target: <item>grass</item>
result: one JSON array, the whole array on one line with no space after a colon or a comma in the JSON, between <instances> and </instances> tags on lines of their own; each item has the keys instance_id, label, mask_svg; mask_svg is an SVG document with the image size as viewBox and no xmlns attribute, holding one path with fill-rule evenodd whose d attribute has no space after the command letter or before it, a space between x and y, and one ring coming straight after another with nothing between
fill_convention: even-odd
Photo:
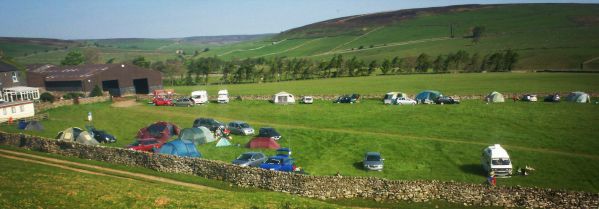
<instances>
[{"instance_id":1,"label":"grass","mask_svg":"<svg viewBox=\"0 0 599 209\"><path fill-rule=\"evenodd\" d=\"M483 74L462 74L408 75L378 76L344 78L307 80L288 82L279 82L256 84L226 85L192 86L179 86L166 88L175 88L176 92L182 95L188 95L192 91L202 89L208 90L209 95L215 95L219 89L228 89L231 95L271 95L281 91L287 91L297 96L304 95L336 95L356 92L365 95L381 95L390 91L403 91L413 96L423 90L429 89L438 90L448 95L485 95L493 91L516 93L536 92L540 93L580 91L599 92L599 86L596 81L599 80L599 74L551 73L485 73Z\"/></svg>"},{"instance_id":2,"label":"grass","mask_svg":"<svg viewBox=\"0 0 599 209\"><path fill-rule=\"evenodd\" d=\"M127 108L113 108L107 103L62 107L50 110L51 120L44 123L45 131L31 134L54 137L58 131L71 126L83 127L87 111L93 112L96 127L104 129L118 137L118 143L107 145L121 147L132 142L137 129L157 120L171 121L183 127L190 127L196 117L213 117L222 121L243 120L255 127L270 126L277 128L284 137L279 143L292 148L298 165L304 168L312 175L332 175L339 171L342 175L355 176L375 176L393 179L432 179L473 183L480 183L485 180L479 164L480 151L486 146L497 143L504 145L510 153L516 166L530 165L538 170L531 176L498 180L500 185L535 186L599 192L599 183L594 177L598 175L599 165L595 151L599 145L595 139L599 137L596 132L591 131L598 123L598 105L565 103L554 104L542 103L509 103L485 105L482 101L466 101L461 105L429 106L385 106L374 100L367 100L362 103L351 105L335 105L327 101L318 101L313 105L273 105L264 101L236 101L226 105L211 104L189 108L157 107L146 105ZM232 142L241 146L218 148L211 144L203 145L198 148L204 157L228 162L247 150L243 145L251 138L235 136ZM386 159L385 172L367 172L361 169L359 163L364 152L373 150L380 151ZM14 127L2 128L14 132ZM269 155L273 151L263 150Z\"/></svg>"}]
</instances>

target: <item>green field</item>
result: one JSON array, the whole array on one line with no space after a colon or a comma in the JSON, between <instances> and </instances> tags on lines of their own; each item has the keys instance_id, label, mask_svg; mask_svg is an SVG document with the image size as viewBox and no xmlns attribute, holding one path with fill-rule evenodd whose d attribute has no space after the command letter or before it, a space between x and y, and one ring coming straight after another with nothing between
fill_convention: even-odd
<instances>
[{"instance_id":1,"label":"green field","mask_svg":"<svg viewBox=\"0 0 599 209\"><path fill-rule=\"evenodd\" d=\"M438 90L447 95L486 95L494 90L505 93L545 93L560 92L565 93L573 91L599 92L599 74L592 73L476 73L469 74L431 74L407 75L353 77L280 82L266 83L195 86L178 86L165 88L174 88L179 95L189 95L191 91L204 89L208 91L209 95L215 96L219 89L228 89L230 95L272 95L281 91L289 92L297 96L304 95L337 95L353 93L358 93L364 95L379 95L383 96L386 92L395 91L401 91L413 95L427 89Z\"/></svg>"}]
</instances>

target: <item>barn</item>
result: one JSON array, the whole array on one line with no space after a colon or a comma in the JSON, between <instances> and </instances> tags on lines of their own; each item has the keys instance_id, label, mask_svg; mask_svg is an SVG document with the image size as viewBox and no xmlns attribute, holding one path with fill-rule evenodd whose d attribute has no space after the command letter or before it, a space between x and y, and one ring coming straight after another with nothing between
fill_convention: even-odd
<instances>
[{"instance_id":1,"label":"barn","mask_svg":"<svg viewBox=\"0 0 599 209\"><path fill-rule=\"evenodd\" d=\"M31 66L27 68L27 81L29 86L44 88L48 91L63 92L83 92L87 93L91 92L96 85L100 86L103 91L107 91L113 96L121 96L135 94L147 94L157 89L162 89L162 74L157 71L142 68L129 64L87 64L89 65L71 66L63 66L43 65Z\"/></svg>"}]
</instances>

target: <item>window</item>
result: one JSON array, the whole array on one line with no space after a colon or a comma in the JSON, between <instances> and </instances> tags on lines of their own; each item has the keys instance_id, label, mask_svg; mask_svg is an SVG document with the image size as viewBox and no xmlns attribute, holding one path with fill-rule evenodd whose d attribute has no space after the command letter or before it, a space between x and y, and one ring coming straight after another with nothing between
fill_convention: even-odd
<instances>
[{"instance_id":1,"label":"window","mask_svg":"<svg viewBox=\"0 0 599 209\"><path fill-rule=\"evenodd\" d=\"M2 108L3 114L3 115L7 115L7 111L6 108Z\"/></svg>"},{"instance_id":2,"label":"window","mask_svg":"<svg viewBox=\"0 0 599 209\"><path fill-rule=\"evenodd\" d=\"M16 83L16 82L20 82L18 80L18 72L12 72L12 81Z\"/></svg>"},{"instance_id":3,"label":"window","mask_svg":"<svg viewBox=\"0 0 599 209\"><path fill-rule=\"evenodd\" d=\"M11 111L12 113L16 113L16 108L15 107L11 107Z\"/></svg>"},{"instance_id":4,"label":"window","mask_svg":"<svg viewBox=\"0 0 599 209\"><path fill-rule=\"evenodd\" d=\"M19 108L20 106L20 112L24 112L24 108L25 110L24 105L20 105Z\"/></svg>"}]
</instances>

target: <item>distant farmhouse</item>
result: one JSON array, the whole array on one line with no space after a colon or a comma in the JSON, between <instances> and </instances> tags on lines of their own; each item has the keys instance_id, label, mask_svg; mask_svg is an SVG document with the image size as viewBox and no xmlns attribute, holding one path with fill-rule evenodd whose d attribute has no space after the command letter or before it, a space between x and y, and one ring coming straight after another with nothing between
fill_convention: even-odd
<instances>
[{"instance_id":1,"label":"distant farmhouse","mask_svg":"<svg viewBox=\"0 0 599 209\"><path fill-rule=\"evenodd\" d=\"M156 89L162 89L162 74L157 71L149 70L129 64L89 64L91 65L71 66L34 65L27 67L27 82L30 86L43 88L48 91L63 92L79 92L90 93L96 85L100 86L103 91L107 91L113 96L121 96L133 94L147 94Z\"/></svg>"},{"instance_id":2,"label":"distant farmhouse","mask_svg":"<svg viewBox=\"0 0 599 209\"><path fill-rule=\"evenodd\" d=\"M19 69L7 63L0 61L0 92L1 90L0 99L0 123L5 121L14 120L22 118L31 117L35 115L35 111L33 101L39 99L39 89L25 86L26 84Z\"/></svg>"}]
</instances>

